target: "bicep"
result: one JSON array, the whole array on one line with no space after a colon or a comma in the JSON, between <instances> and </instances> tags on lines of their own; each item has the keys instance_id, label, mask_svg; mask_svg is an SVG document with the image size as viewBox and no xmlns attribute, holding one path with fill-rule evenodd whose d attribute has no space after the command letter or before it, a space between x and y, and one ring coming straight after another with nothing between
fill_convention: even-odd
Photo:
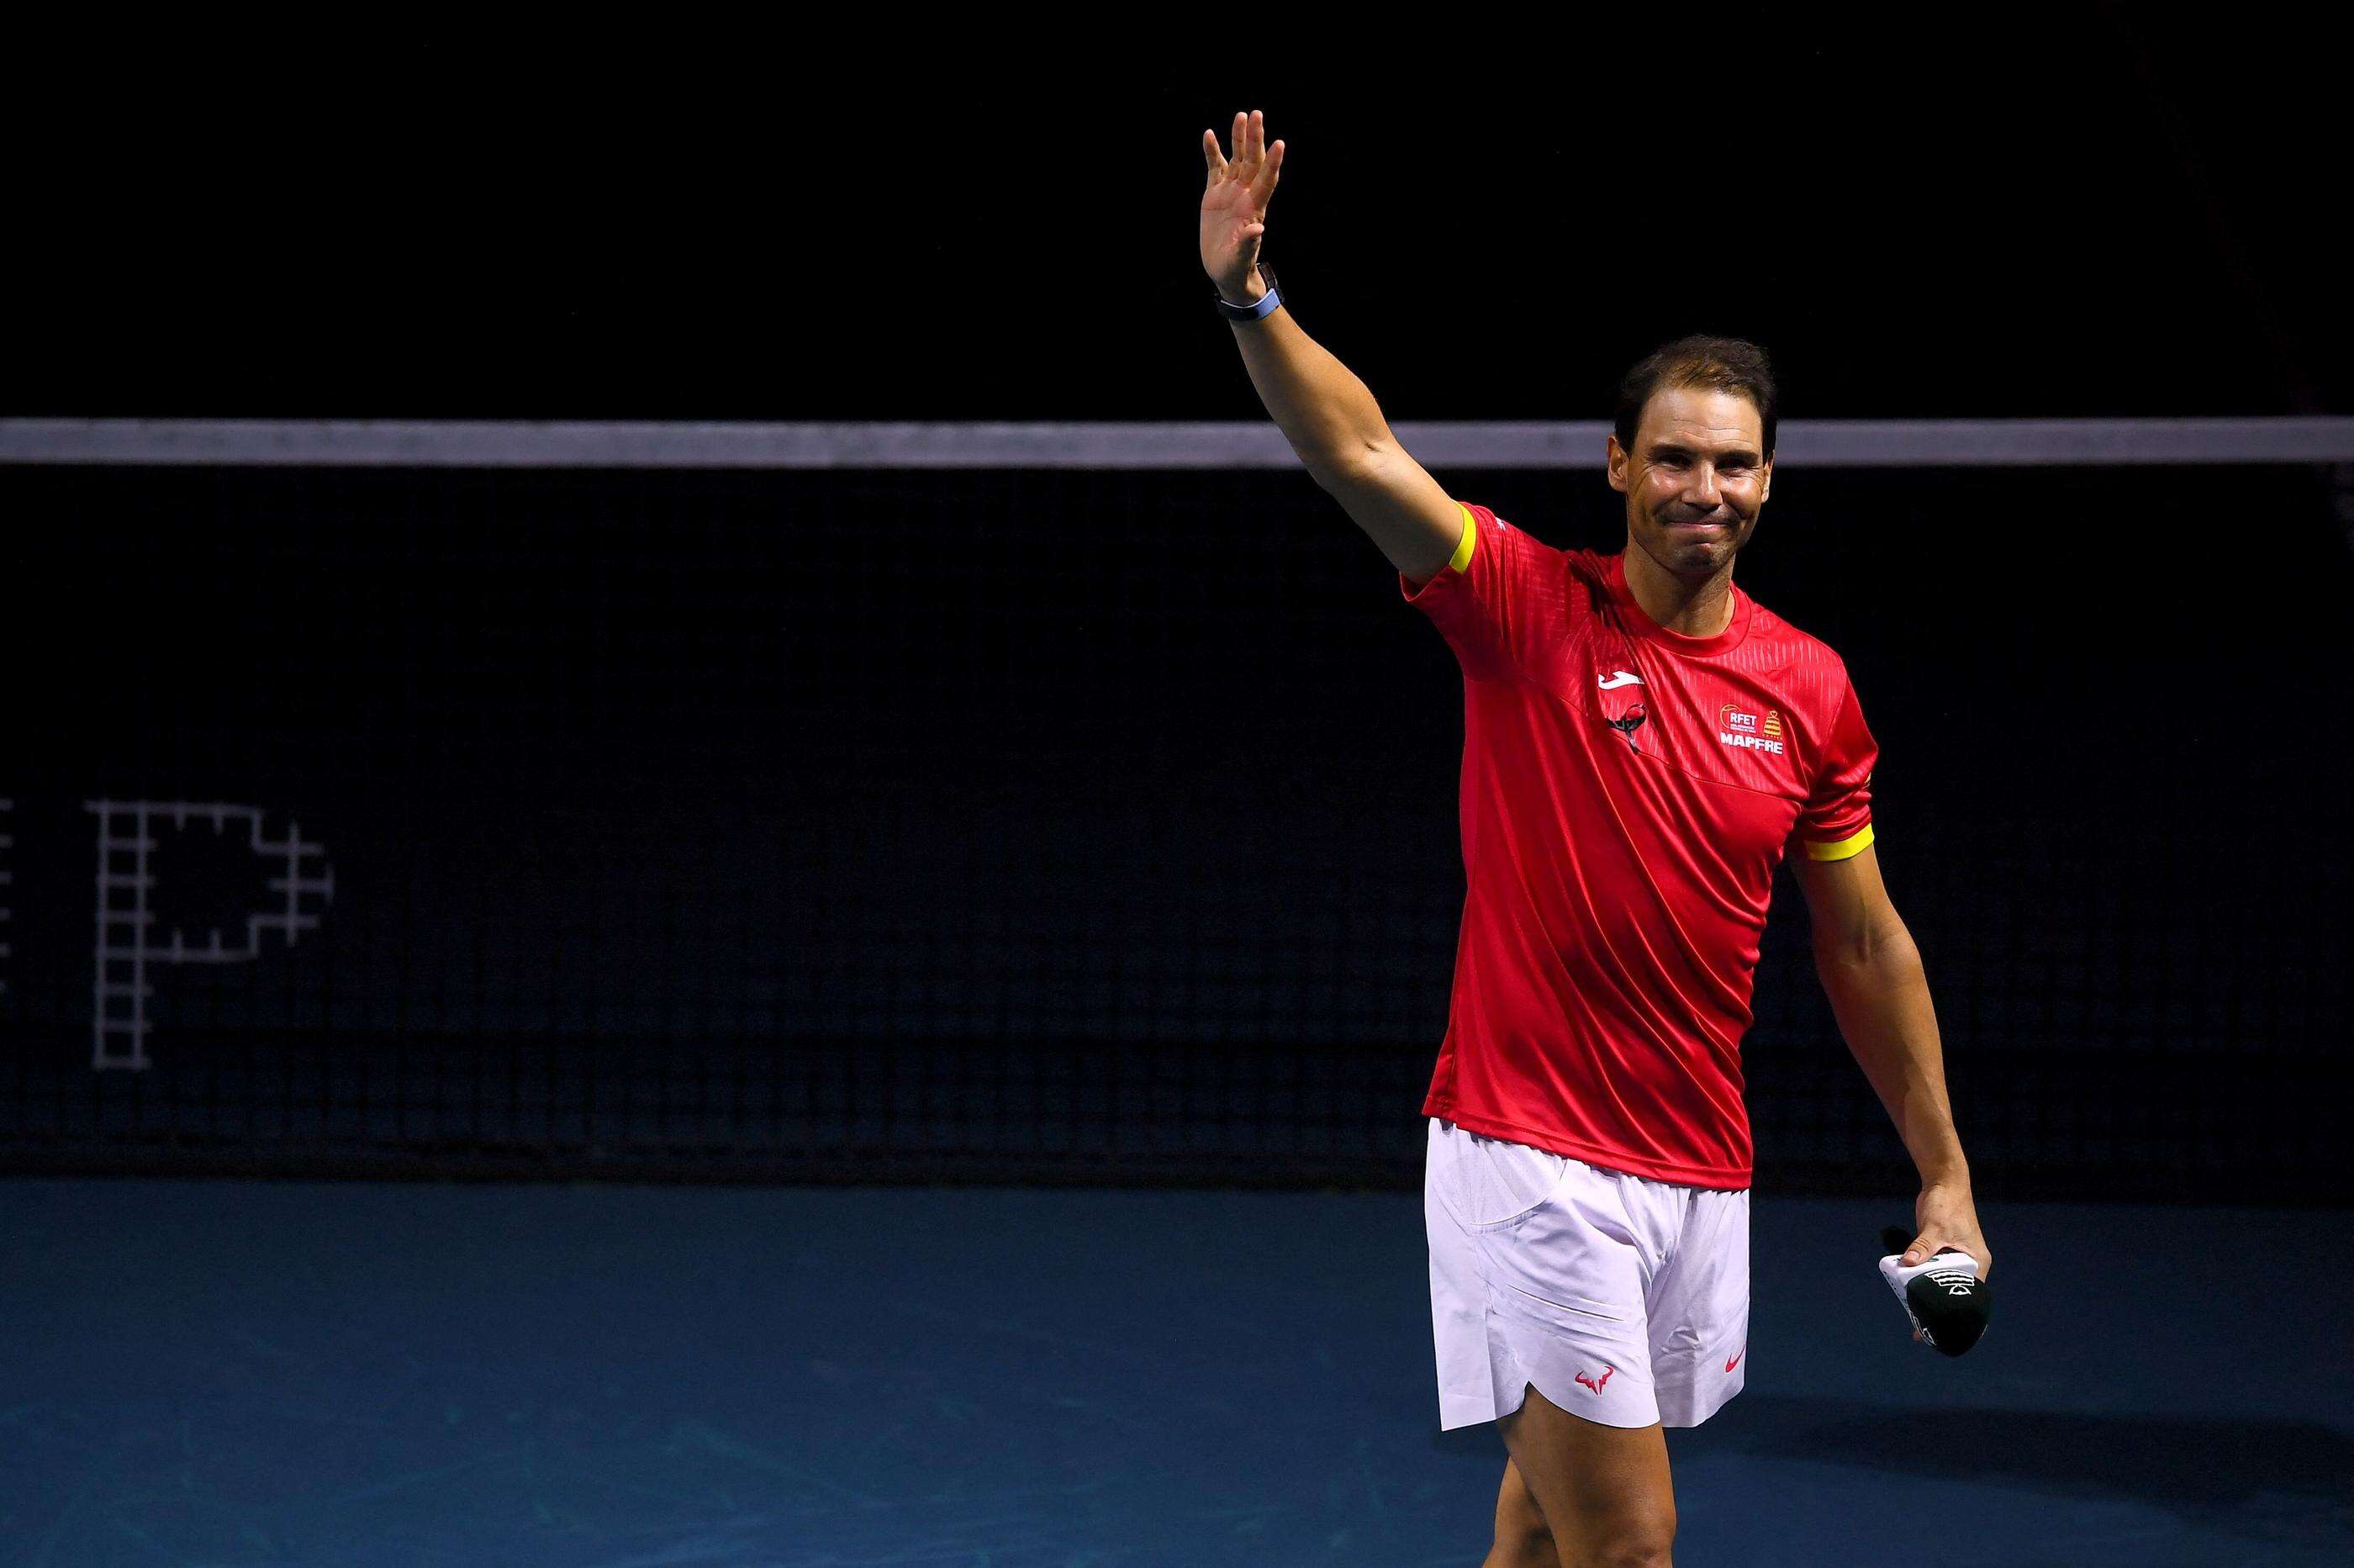
<instances>
[{"instance_id":1,"label":"bicep","mask_svg":"<svg viewBox=\"0 0 2354 1568\"><path fill-rule=\"evenodd\" d=\"M1402 448L1389 446L1374 450L1344 469L1317 476L1320 485L1334 497L1400 573L1418 584L1428 581L1450 562L1465 535L1465 510Z\"/></svg>"},{"instance_id":2,"label":"bicep","mask_svg":"<svg viewBox=\"0 0 2354 1568\"><path fill-rule=\"evenodd\" d=\"M1812 928L1812 944L1819 961L1867 962L1892 936L1904 935L1903 923L1894 911L1877 864L1876 848L1868 846L1857 853L1830 861L1802 856L1793 861L1794 872L1808 907Z\"/></svg>"}]
</instances>

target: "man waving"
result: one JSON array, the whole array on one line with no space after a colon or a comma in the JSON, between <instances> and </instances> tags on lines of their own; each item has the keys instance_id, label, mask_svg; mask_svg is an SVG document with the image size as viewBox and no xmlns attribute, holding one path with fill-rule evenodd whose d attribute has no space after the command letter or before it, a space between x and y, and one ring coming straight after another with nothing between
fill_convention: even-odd
<instances>
[{"instance_id":1,"label":"man waving","mask_svg":"<svg viewBox=\"0 0 2354 1568\"><path fill-rule=\"evenodd\" d=\"M1663 1427L1697 1425L1739 1391L1747 1373L1749 1143L1740 1052L1776 869L1788 856L1808 903L1818 969L1847 1042L1893 1118L1923 1179L1908 1265L1951 1247L1990 1267L1945 1087L1939 1037L1917 950L1889 901L1875 862L1870 786L1878 751L1840 656L1744 594L1732 575L1770 491L1778 399L1766 355L1736 338L1687 337L1648 355L1622 382L1606 452L1609 483L1625 495L1626 546L1610 555L1551 547L1482 506L1452 497L1400 447L1363 383L1298 328L1258 255L1284 154L1256 112L1235 116L1230 160L1206 131L1201 256L1259 397L1305 466L1396 567L1404 598L1435 622L1464 673L1465 739L1458 808L1468 883L1447 1033L1423 1109L1431 1121L1425 1197L1442 1426L1497 1420L1508 1452L1490 1563L1667 1563L1676 1523Z\"/></svg>"}]
</instances>

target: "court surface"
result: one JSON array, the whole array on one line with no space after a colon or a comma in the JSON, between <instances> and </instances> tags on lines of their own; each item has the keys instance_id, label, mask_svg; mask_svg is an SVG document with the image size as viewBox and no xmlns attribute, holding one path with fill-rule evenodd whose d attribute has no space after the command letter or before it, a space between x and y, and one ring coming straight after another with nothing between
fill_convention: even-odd
<instances>
[{"instance_id":1,"label":"court surface","mask_svg":"<svg viewBox=\"0 0 2354 1568\"><path fill-rule=\"evenodd\" d=\"M1 1180L0 1564L399 1563L991 1565L1478 1563L1502 1458L1492 1426L1437 1432L1419 1199L1408 1194ZM1951 1363L1913 1344L1872 1265L1877 1228L1907 1206L1890 1201L1759 1200L1748 1390L1702 1429L1670 1434L1681 1514L1679 1564L2321 1564L2354 1561L2354 1362L2341 1319L2354 1213L1983 1204L1998 1261L1996 1324L1968 1359Z\"/></svg>"}]
</instances>

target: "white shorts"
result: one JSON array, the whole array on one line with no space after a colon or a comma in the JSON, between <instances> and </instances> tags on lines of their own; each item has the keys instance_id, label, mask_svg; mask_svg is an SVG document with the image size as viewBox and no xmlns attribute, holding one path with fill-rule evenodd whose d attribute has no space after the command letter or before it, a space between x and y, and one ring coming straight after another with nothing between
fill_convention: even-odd
<instances>
[{"instance_id":1,"label":"white shorts","mask_svg":"<svg viewBox=\"0 0 2354 1568\"><path fill-rule=\"evenodd\" d=\"M1522 1145L1480 1137L1433 1118L1426 1169L1426 1212L1442 1430L1493 1420L1519 1409L1531 1383L1562 1409L1613 1427L1697 1426L1740 1390L1745 1382L1748 1306L1748 1192L1702 1189L1649 1180Z\"/></svg>"}]
</instances>

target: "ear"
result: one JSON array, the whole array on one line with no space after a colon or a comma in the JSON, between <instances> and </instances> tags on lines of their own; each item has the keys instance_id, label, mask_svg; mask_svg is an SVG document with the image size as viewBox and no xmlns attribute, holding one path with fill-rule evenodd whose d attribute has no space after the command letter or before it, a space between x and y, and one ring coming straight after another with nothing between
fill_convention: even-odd
<instances>
[{"instance_id":1,"label":"ear","mask_svg":"<svg viewBox=\"0 0 2354 1568\"><path fill-rule=\"evenodd\" d=\"M1769 454L1761 464L1759 499L1761 504L1769 497L1773 471L1773 459Z\"/></svg>"},{"instance_id":2,"label":"ear","mask_svg":"<svg viewBox=\"0 0 2354 1568\"><path fill-rule=\"evenodd\" d=\"M1628 472L1629 458L1613 431L1606 437L1606 476L1611 488L1623 493L1628 489Z\"/></svg>"}]
</instances>

